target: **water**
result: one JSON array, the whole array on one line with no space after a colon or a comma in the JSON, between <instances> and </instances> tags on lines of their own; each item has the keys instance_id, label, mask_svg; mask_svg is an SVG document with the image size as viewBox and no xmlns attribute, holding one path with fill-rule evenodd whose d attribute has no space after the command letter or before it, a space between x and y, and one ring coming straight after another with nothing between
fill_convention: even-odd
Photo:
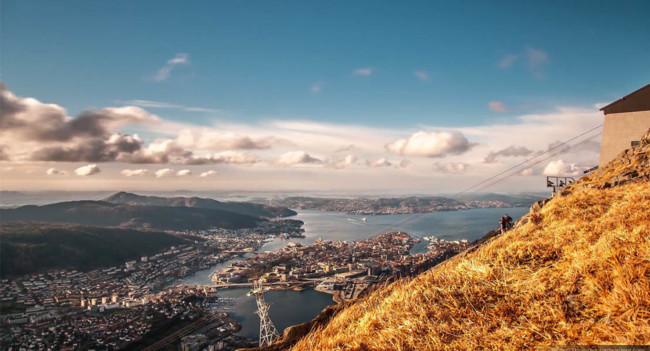
<instances>
[{"instance_id":1,"label":"water","mask_svg":"<svg viewBox=\"0 0 650 351\"><path fill-rule=\"evenodd\" d=\"M272 321L281 335L285 328L312 320L326 307L335 303L332 299L332 295L310 289L302 291L280 291L272 290L265 293L265 301L271 305L269 312ZM255 311L257 310L256 299L252 296L246 296L236 307L233 311L228 311L229 315L239 322L243 328L237 334L247 337L254 340L259 340L259 318ZM246 288L231 288L218 291L220 297L239 298L246 295L250 289Z\"/></svg>"},{"instance_id":2,"label":"water","mask_svg":"<svg viewBox=\"0 0 650 351\"><path fill-rule=\"evenodd\" d=\"M282 248L292 241L307 245L311 244L320 237L324 240L339 241L349 240L353 241L367 239L378 235L386 231L405 231L415 238L432 235L444 240L455 240L466 239L470 241L478 239L488 232L499 227L498 220L507 212L515 221L528 212L528 207L518 207L514 208L498 208L474 209L459 211L447 211L423 214L387 215L350 215L339 212L329 212L310 210L300 210L298 215L289 218L305 221L305 238L288 240L276 239L263 245L260 251L272 251ZM426 252L427 243L423 241L414 247L410 253ZM402 224L393 227L397 222ZM361 218L366 218L365 223Z\"/></svg>"},{"instance_id":3,"label":"water","mask_svg":"<svg viewBox=\"0 0 650 351\"><path fill-rule=\"evenodd\" d=\"M361 240L376 236L385 231L405 231L416 238L432 235L445 240L455 240L466 239L471 241L479 238L489 231L498 228L498 219L507 213L515 220L528 212L528 208L496 208L441 212L427 214L366 216L360 215L349 215L344 213L307 210L300 210L298 215L289 218L305 221L305 238L285 240L276 239L263 245L260 251L270 251L282 248L290 242L299 242L304 245L308 245L319 239L337 241L350 241ZM272 304L269 315L281 334L286 327L303 323L313 319L323 308L334 303L331 295L311 290L307 290L300 292L290 290L286 291L270 291L265 294L266 301ZM239 334L257 341L259 336L259 317L255 314L256 304L254 297L245 297L249 288L220 289L220 297L243 298L229 314L243 326ZM229 265L230 260L198 272L179 281L181 283L206 285L211 284L210 274L216 270ZM412 248L411 253L426 252L427 242L423 240ZM397 222L404 224L392 227Z\"/></svg>"},{"instance_id":4,"label":"water","mask_svg":"<svg viewBox=\"0 0 650 351\"><path fill-rule=\"evenodd\" d=\"M231 262L244 259L255 255L251 253L246 253L240 257L219 263L208 268L203 270L198 271L193 274L178 280L177 279L176 285L212 285L211 277L212 273L216 271L229 266Z\"/></svg>"}]
</instances>

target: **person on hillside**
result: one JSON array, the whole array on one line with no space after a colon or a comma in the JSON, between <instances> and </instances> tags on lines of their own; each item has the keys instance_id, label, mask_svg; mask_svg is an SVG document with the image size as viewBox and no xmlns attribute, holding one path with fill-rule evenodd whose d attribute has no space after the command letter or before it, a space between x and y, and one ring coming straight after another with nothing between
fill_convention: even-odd
<instances>
[{"instance_id":1,"label":"person on hillside","mask_svg":"<svg viewBox=\"0 0 650 351\"><path fill-rule=\"evenodd\" d=\"M504 217L506 228L506 230L508 230L512 228L512 218L507 214L505 214Z\"/></svg>"},{"instance_id":2,"label":"person on hillside","mask_svg":"<svg viewBox=\"0 0 650 351\"><path fill-rule=\"evenodd\" d=\"M499 221L500 227L500 231L502 235L506 230L506 221L505 216L503 217L501 217Z\"/></svg>"}]
</instances>

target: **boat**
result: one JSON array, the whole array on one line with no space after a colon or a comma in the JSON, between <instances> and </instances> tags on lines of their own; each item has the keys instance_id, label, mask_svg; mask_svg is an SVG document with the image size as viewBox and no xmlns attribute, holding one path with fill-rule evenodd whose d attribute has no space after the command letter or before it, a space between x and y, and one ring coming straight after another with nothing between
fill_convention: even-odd
<instances>
[{"instance_id":1,"label":"boat","mask_svg":"<svg viewBox=\"0 0 650 351\"><path fill-rule=\"evenodd\" d=\"M368 221L367 220L367 219L368 218L364 217L360 219L364 222Z\"/></svg>"}]
</instances>

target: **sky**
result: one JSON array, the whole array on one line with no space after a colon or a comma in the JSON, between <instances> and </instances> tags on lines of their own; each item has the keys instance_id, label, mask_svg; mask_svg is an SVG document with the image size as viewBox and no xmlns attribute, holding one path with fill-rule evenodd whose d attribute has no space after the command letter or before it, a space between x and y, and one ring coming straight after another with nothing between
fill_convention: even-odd
<instances>
[{"instance_id":1,"label":"sky","mask_svg":"<svg viewBox=\"0 0 650 351\"><path fill-rule=\"evenodd\" d=\"M503 191L544 191L544 175L579 175L599 161L599 129L585 135L576 149L547 158L573 144L556 146L603 123L600 107L650 83L649 1L400 1L105 1L5 1L0 2L0 73L1 89L0 190L122 190L309 191L440 193L458 192L538 155L534 167L513 168L514 175L486 190Z\"/></svg>"}]
</instances>

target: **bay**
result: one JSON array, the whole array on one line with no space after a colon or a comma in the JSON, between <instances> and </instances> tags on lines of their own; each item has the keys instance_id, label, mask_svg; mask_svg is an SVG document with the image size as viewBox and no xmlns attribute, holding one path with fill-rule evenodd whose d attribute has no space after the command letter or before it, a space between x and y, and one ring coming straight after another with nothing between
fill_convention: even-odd
<instances>
[{"instance_id":1,"label":"bay","mask_svg":"<svg viewBox=\"0 0 650 351\"><path fill-rule=\"evenodd\" d=\"M260 251L272 251L282 248L292 241L307 245L311 244L319 238L334 241L352 241L368 239L388 231L405 231L415 238L433 235L444 240L458 240L465 239L472 241L480 238L488 232L499 227L498 221L506 213L516 220L528 212L529 208L525 207L516 207L512 208L495 208L475 209L417 214L391 215L351 215L339 212L330 212L311 210L299 210L297 215L289 218L304 221L305 238L285 240L279 238L269 242L261 247ZM426 252L426 242L422 242L410 253Z\"/></svg>"},{"instance_id":2,"label":"bay","mask_svg":"<svg viewBox=\"0 0 650 351\"><path fill-rule=\"evenodd\" d=\"M306 246L319 239L337 241L351 241L367 239L388 231L405 231L415 238L433 235L444 240L475 240L492 230L498 228L498 219L507 213L516 220L528 212L527 206L513 208L493 208L438 212L426 214L388 215L350 215L345 213L310 210L299 210L297 215L289 218L304 221L305 238L275 239L263 245L259 251L271 251L283 248L290 242L298 242ZM272 304L269 312L272 320L280 333L288 326L300 324L311 320L327 306L334 304L331 295L309 289L301 292L291 290L285 291L269 291L265 293L265 300ZM255 312L257 308L255 298L247 295L249 288L228 288L219 291L219 296L238 299L238 303L228 313L243 326L237 334L257 340L259 336L259 319ZM212 284L209 275L216 270L228 266L231 261L226 261L182 279L178 283L206 285ZM411 249L412 254L426 252L427 242L423 240Z\"/></svg>"}]
</instances>

